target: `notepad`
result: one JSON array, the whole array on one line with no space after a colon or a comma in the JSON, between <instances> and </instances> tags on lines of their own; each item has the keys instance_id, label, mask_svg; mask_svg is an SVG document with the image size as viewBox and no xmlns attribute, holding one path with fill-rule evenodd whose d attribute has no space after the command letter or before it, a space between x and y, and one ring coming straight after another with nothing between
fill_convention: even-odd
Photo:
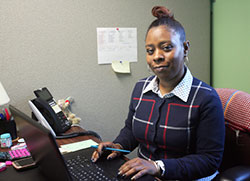
<instances>
[{"instance_id":1,"label":"notepad","mask_svg":"<svg viewBox=\"0 0 250 181\"><path fill-rule=\"evenodd\" d=\"M91 139L88 140L82 141L81 141L73 143L62 145L61 146L59 149L61 153L66 153L73 152L78 150L88 148L92 146L90 145L98 145L98 143L97 143Z\"/></svg>"}]
</instances>

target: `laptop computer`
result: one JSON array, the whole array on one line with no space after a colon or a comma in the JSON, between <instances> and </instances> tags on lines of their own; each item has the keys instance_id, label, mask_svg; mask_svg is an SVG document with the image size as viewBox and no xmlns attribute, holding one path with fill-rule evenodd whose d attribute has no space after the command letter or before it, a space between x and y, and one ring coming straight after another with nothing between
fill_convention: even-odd
<instances>
[{"instance_id":1,"label":"laptop computer","mask_svg":"<svg viewBox=\"0 0 250 181\"><path fill-rule=\"evenodd\" d=\"M26 142L28 148L32 156L38 167L44 176L49 180L71 181L72 180L97 180L96 176L98 175L100 179L98 180L130 180L117 177L118 170L125 161L121 158L116 159L107 161L106 158L101 159L96 162L98 163L92 163L90 159L93 152L95 148L90 148L84 149L74 152L67 153L63 155L60 152L58 146L54 137L51 132L42 126L34 120L13 106L11 104L9 107L10 111L14 117L20 133L20 136L24 138ZM70 163L76 159L84 159L84 165L78 166L74 169ZM149 181L156 180L153 176L147 175L137 180ZM80 173L83 169L91 174L86 177L80 174L80 179L76 178L76 174Z\"/></svg>"}]
</instances>

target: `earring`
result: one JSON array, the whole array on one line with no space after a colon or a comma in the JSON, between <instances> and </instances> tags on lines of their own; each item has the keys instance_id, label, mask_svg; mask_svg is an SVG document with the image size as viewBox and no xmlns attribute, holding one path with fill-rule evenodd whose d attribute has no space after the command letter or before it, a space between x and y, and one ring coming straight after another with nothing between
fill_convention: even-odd
<instances>
[{"instance_id":1,"label":"earring","mask_svg":"<svg viewBox=\"0 0 250 181\"><path fill-rule=\"evenodd\" d=\"M189 63L189 60L187 56L184 57L184 62L187 67Z\"/></svg>"}]
</instances>

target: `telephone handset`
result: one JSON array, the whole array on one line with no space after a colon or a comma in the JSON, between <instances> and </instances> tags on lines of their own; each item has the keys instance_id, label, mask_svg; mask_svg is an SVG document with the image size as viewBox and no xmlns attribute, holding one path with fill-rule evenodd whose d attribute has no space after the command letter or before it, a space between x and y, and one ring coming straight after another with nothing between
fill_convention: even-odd
<instances>
[{"instance_id":1,"label":"telephone handset","mask_svg":"<svg viewBox=\"0 0 250 181\"><path fill-rule=\"evenodd\" d=\"M56 103L52 96L46 87L43 88L38 90L33 91L37 97L29 102L30 108L31 106L32 111L41 124L51 131L54 136L59 135L70 129L71 125L71 123L64 114L60 108Z\"/></svg>"}]
</instances>

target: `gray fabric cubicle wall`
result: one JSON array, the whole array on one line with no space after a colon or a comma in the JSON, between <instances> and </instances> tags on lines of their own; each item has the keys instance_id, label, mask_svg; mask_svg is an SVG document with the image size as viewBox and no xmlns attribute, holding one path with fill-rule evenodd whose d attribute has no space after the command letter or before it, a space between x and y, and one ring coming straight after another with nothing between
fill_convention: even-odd
<instances>
[{"instance_id":1,"label":"gray fabric cubicle wall","mask_svg":"<svg viewBox=\"0 0 250 181\"><path fill-rule=\"evenodd\" d=\"M146 29L152 21L151 9L155 5L162 5L167 6L175 13L175 17L182 23L186 30L187 37L190 41L191 47L189 55L189 66L193 74L209 84L210 50L210 0L204 0L52 0L12 0L8 1L0 1L0 58L1 66L0 79L7 91L11 100L11 104L17 107L29 115L30 111L27 101L34 98L33 90L46 86L54 96L56 100L71 96L76 100L72 105L72 111L82 118L81 125L87 129L94 130L100 133L104 140L111 140L116 136L123 125L127 114L131 91L136 81L149 75L146 65L144 42ZM138 40L138 62L131 64L131 74L117 74L113 72L110 65L97 65L97 46L96 27L136 27Z\"/></svg>"}]
</instances>

